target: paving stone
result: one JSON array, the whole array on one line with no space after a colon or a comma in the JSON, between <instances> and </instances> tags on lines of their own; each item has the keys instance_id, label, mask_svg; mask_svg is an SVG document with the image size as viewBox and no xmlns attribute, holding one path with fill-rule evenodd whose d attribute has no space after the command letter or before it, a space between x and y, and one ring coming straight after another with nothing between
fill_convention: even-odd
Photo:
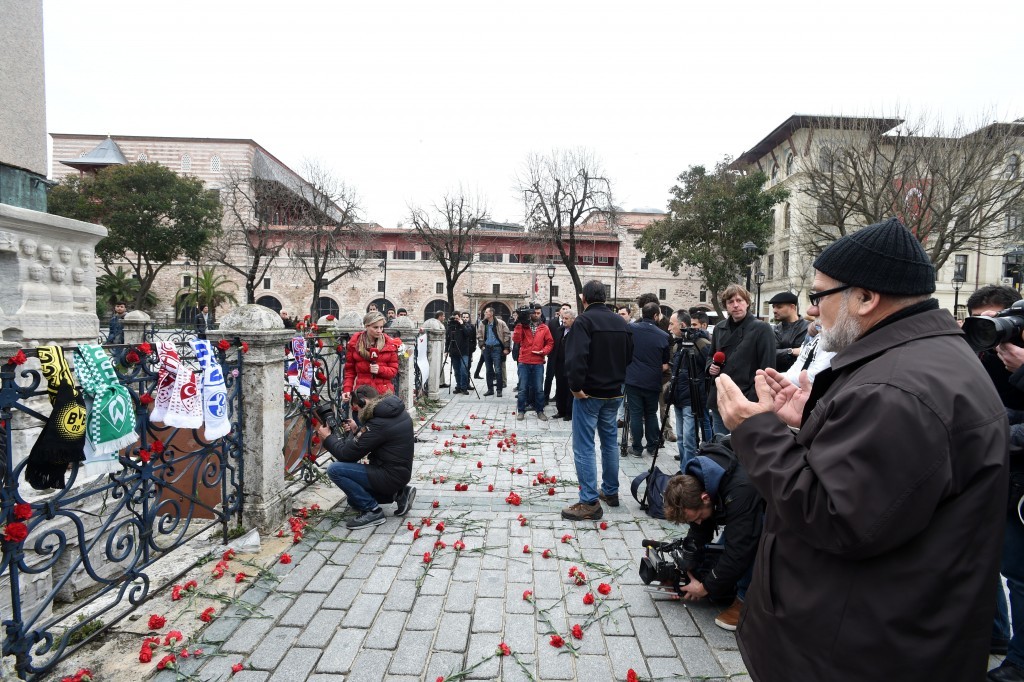
<instances>
[{"instance_id":1,"label":"paving stone","mask_svg":"<svg viewBox=\"0 0 1024 682\"><path fill-rule=\"evenodd\" d=\"M477 599L473 614L472 633L495 632L501 632L502 628L503 612L503 607L504 601L500 599L484 598L486 599Z\"/></svg>"},{"instance_id":2,"label":"paving stone","mask_svg":"<svg viewBox=\"0 0 1024 682\"><path fill-rule=\"evenodd\" d=\"M625 679L629 668L633 668L641 674L641 667L646 668L639 645L636 639L632 637L609 637L605 639L615 679Z\"/></svg>"},{"instance_id":3,"label":"paving stone","mask_svg":"<svg viewBox=\"0 0 1024 682\"><path fill-rule=\"evenodd\" d=\"M353 663L351 672L345 676L345 682L378 682L385 679L392 657L391 652L377 649L364 649Z\"/></svg>"},{"instance_id":4,"label":"paving stone","mask_svg":"<svg viewBox=\"0 0 1024 682\"><path fill-rule=\"evenodd\" d=\"M500 642L493 633L471 634L469 646L465 659L467 668L474 665L492 654ZM498 676L500 663L499 657L494 657L468 674L468 679L474 679L493 680Z\"/></svg>"},{"instance_id":5,"label":"paving stone","mask_svg":"<svg viewBox=\"0 0 1024 682\"><path fill-rule=\"evenodd\" d=\"M669 634L674 637L685 636L698 636L700 632L684 602L674 600L656 599L655 606Z\"/></svg>"},{"instance_id":6,"label":"paving stone","mask_svg":"<svg viewBox=\"0 0 1024 682\"><path fill-rule=\"evenodd\" d=\"M407 632L401 637L390 664L389 673L393 675L420 675L426 664L434 637L434 632ZM443 630L439 637L443 637Z\"/></svg>"},{"instance_id":7,"label":"paving stone","mask_svg":"<svg viewBox=\"0 0 1024 682\"><path fill-rule=\"evenodd\" d=\"M405 561L408 554L408 548L402 545L391 544L385 550L378 559L377 566L400 567Z\"/></svg>"},{"instance_id":8,"label":"paving stone","mask_svg":"<svg viewBox=\"0 0 1024 682\"><path fill-rule=\"evenodd\" d=\"M647 658L645 662L650 672L651 676L655 679L685 679L689 677L682 661L676 656L669 658Z\"/></svg>"},{"instance_id":9,"label":"paving stone","mask_svg":"<svg viewBox=\"0 0 1024 682\"><path fill-rule=\"evenodd\" d=\"M632 624L643 653L648 657L670 657L675 655L675 649L664 625L659 618L632 618Z\"/></svg>"},{"instance_id":10,"label":"paving stone","mask_svg":"<svg viewBox=\"0 0 1024 682\"><path fill-rule=\"evenodd\" d=\"M363 593L368 593L387 594L390 590L392 585L395 581L399 569L396 567L378 567L373 570L372 574L365 582L362 588Z\"/></svg>"},{"instance_id":11,"label":"paving stone","mask_svg":"<svg viewBox=\"0 0 1024 682\"><path fill-rule=\"evenodd\" d=\"M481 570L479 576L479 582L477 588L477 594L482 597L501 597L505 596L505 582L507 578L507 570Z\"/></svg>"},{"instance_id":12,"label":"paving stone","mask_svg":"<svg viewBox=\"0 0 1024 682\"><path fill-rule=\"evenodd\" d=\"M522 654L533 654L536 648L537 636L535 632L535 618L533 614L505 614L504 640L514 652Z\"/></svg>"},{"instance_id":13,"label":"paving stone","mask_svg":"<svg viewBox=\"0 0 1024 682\"><path fill-rule=\"evenodd\" d=\"M305 646L324 648L330 641L345 615L345 611L320 608L308 621L308 623L299 641Z\"/></svg>"},{"instance_id":14,"label":"paving stone","mask_svg":"<svg viewBox=\"0 0 1024 682\"><path fill-rule=\"evenodd\" d=\"M354 579L342 579L337 584L322 604L323 608L336 609L348 609L357 595L359 594L362 581Z\"/></svg>"},{"instance_id":15,"label":"paving stone","mask_svg":"<svg viewBox=\"0 0 1024 682\"><path fill-rule=\"evenodd\" d=\"M576 669L577 679L584 680L613 680L611 664L607 656L593 655L581 655L576 661Z\"/></svg>"},{"instance_id":16,"label":"paving stone","mask_svg":"<svg viewBox=\"0 0 1024 682\"><path fill-rule=\"evenodd\" d=\"M688 674L692 677L719 677L724 676L724 671L705 641L698 637L676 638L674 643Z\"/></svg>"},{"instance_id":17,"label":"paving stone","mask_svg":"<svg viewBox=\"0 0 1024 682\"><path fill-rule=\"evenodd\" d=\"M255 668L265 670L273 670L286 654L288 650L298 638L301 629L293 627L276 627L266 635L253 651L248 660L249 664Z\"/></svg>"},{"instance_id":18,"label":"paving stone","mask_svg":"<svg viewBox=\"0 0 1024 682\"><path fill-rule=\"evenodd\" d=\"M403 626L407 617L407 613L396 611L383 611L377 617L369 631L365 644L365 648L394 649L398 644L399 640L403 635Z\"/></svg>"},{"instance_id":19,"label":"paving stone","mask_svg":"<svg viewBox=\"0 0 1024 682\"><path fill-rule=\"evenodd\" d=\"M440 617L437 640L434 646L434 650L445 651L462 652L466 650L470 628L471 616L467 613L445 613Z\"/></svg>"},{"instance_id":20,"label":"paving stone","mask_svg":"<svg viewBox=\"0 0 1024 682\"><path fill-rule=\"evenodd\" d=\"M429 573L423 581L420 588L420 595L443 595L448 592L451 575L451 570L437 567L432 567Z\"/></svg>"},{"instance_id":21,"label":"paving stone","mask_svg":"<svg viewBox=\"0 0 1024 682\"><path fill-rule=\"evenodd\" d=\"M412 610L417 594L417 589L414 581L408 580L395 580L386 594L382 609L408 612Z\"/></svg>"},{"instance_id":22,"label":"paving stone","mask_svg":"<svg viewBox=\"0 0 1024 682\"><path fill-rule=\"evenodd\" d=\"M203 630L200 637L200 641L204 643L216 643L223 642L231 636L243 621L243 618L231 618L222 616L218 616L213 622Z\"/></svg>"},{"instance_id":23,"label":"paving stone","mask_svg":"<svg viewBox=\"0 0 1024 682\"><path fill-rule=\"evenodd\" d=\"M718 660L726 674L732 677L739 676L747 673L746 667L738 650L736 651L716 651Z\"/></svg>"},{"instance_id":24,"label":"paving stone","mask_svg":"<svg viewBox=\"0 0 1024 682\"><path fill-rule=\"evenodd\" d=\"M474 583L458 583L454 582L450 584L450 588L444 602L444 610L447 612L453 612L470 613L473 609L478 596L476 590L478 586Z\"/></svg>"},{"instance_id":25,"label":"paving stone","mask_svg":"<svg viewBox=\"0 0 1024 682\"><path fill-rule=\"evenodd\" d=\"M331 592L344 574L345 568L341 566L326 565L309 581L303 592Z\"/></svg>"},{"instance_id":26,"label":"paving stone","mask_svg":"<svg viewBox=\"0 0 1024 682\"><path fill-rule=\"evenodd\" d=\"M365 629L351 628L343 628L338 630L324 651L316 666L316 671L324 673L346 673L350 670L354 660L367 633Z\"/></svg>"},{"instance_id":27,"label":"paving stone","mask_svg":"<svg viewBox=\"0 0 1024 682\"><path fill-rule=\"evenodd\" d=\"M273 620L268 618L258 619L253 618L245 621L236 629L234 633L221 647L221 651L229 653L248 653L254 650L268 632L272 629L274 624Z\"/></svg>"},{"instance_id":28,"label":"paving stone","mask_svg":"<svg viewBox=\"0 0 1024 682\"><path fill-rule=\"evenodd\" d=\"M433 651L430 655L427 665L427 671L423 679L431 682L440 677L446 678L453 674L465 668L464 661L464 654L459 654L448 652L439 652Z\"/></svg>"},{"instance_id":29,"label":"paving stone","mask_svg":"<svg viewBox=\"0 0 1024 682\"><path fill-rule=\"evenodd\" d=\"M278 585L278 591L283 592L297 592L302 591L309 582L314 579L326 562L326 558L319 554L311 553L298 562L298 566L281 581Z\"/></svg>"},{"instance_id":30,"label":"paving stone","mask_svg":"<svg viewBox=\"0 0 1024 682\"><path fill-rule=\"evenodd\" d=\"M352 543L342 543L340 547L330 556L330 561L334 564L344 567L349 565L359 553L360 547L358 543L350 542Z\"/></svg>"},{"instance_id":31,"label":"paving stone","mask_svg":"<svg viewBox=\"0 0 1024 682\"><path fill-rule=\"evenodd\" d=\"M383 595L363 594L359 594L355 599L350 607L346 616L342 621L342 625L347 628L354 627L368 628L372 623L381 607L384 599Z\"/></svg>"},{"instance_id":32,"label":"paving stone","mask_svg":"<svg viewBox=\"0 0 1024 682\"><path fill-rule=\"evenodd\" d=\"M268 679L270 673L264 671L248 670L243 670L242 672L234 673L231 678L232 682L263 682ZM173 673L169 679L174 679L178 676Z\"/></svg>"},{"instance_id":33,"label":"paving stone","mask_svg":"<svg viewBox=\"0 0 1024 682\"><path fill-rule=\"evenodd\" d=\"M434 630L437 625L438 619L442 610L444 598L440 596L421 596L416 598L409 619L406 624L406 630Z\"/></svg>"},{"instance_id":34,"label":"paving stone","mask_svg":"<svg viewBox=\"0 0 1024 682\"><path fill-rule=\"evenodd\" d=\"M316 614L327 595L321 593L311 592L299 595L297 599L293 602L287 612L283 615L278 624L285 626L306 626L309 622L313 614Z\"/></svg>"},{"instance_id":35,"label":"paving stone","mask_svg":"<svg viewBox=\"0 0 1024 682\"><path fill-rule=\"evenodd\" d=\"M544 637L544 642L539 648L537 660L540 679L547 680L584 679L588 678L577 678L575 674L573 656L564 648L555 648L548 643L549 637Z\"/></svg>"}]
</instances>

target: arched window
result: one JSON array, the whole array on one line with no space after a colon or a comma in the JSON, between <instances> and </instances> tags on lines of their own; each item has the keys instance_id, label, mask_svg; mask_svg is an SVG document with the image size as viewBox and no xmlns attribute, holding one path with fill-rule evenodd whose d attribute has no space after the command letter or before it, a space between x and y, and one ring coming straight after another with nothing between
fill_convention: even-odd
<instances>
[{"instance_id":1,"label":"arched window","mask_svg":"<svg viewBox=\"0 0 1024 682\"><path fill-rule=\"evenodd\" d=\"M276 297L267 295L259 298L256 302L257 304L271 309L278 313L282 310L282 304Z\"/></svg>"},{"instance_id":2,"label":"arched window","mask_svg":"<svg viewBox=\"0 0 1024 682\"><path fill-rule=\"evenodd\" d=\"M819 150L819 167L822 173L832 173L834 169L835 157L834 150L826 146L822 146Z\"/></svg>"},{"instance_id":3,"label":"arched window","mask_svg":"<svg viewBox=\"0 0 1024 682\"><path fill-rule=\"evenodd\" d=\"M773 162L771 169L771 183L773 184L778 181L779 168L778 164Z\"/></svg>"},{"instance_id":4,"label":"arched window","mask_svg":"<svg viewBox=\"0 0 1024 682\"><path fill-rule=\"evenodd\" d=\"M436 299L431 301L425 306L424 310L423 321L432 319L437 312L442 311L446 312L446 316L450 314L449 306L446 300L442 299Z\"/></svg>"},{"instance_id":5,"label":"arched window","mask_svg":"<svg viewBox=\"0 0 1024 682\"><path fill-rule=\"evenodd\" d=\"M791 150L786 153L785 170L787 176L792 175L795 169L795 156Z\"/></svg>"},{"instance_id":6,"label":"arched window","mask_svg":"<svg viewBox=\"0 0 1024 682\"><path fill-rule=\"evenodd\" d=\"M791 208L789 203L784 204L784 229L786 233L790 232L792 227L791 220Z\"/></svg>"},{"instance_id":7,"label":"arched window","mask_svg":"<svg viewBox=\"0 0 1024 682\"><path fill-rule=\"evenodd\" d=\"M192 159L190 155L186 153L181 156L181 172L187 173L191 171L192 165Z\"/></svg>"},{"instance_id":8,"label":"arched window","mask_svg":"<svg viewBox=\"0 0 1024 682\"><path fill-rule=\"evenodd\" d=\"M317 319L324 316L331 315L338 316L340 311L338 304L334 299L326 296L321 296L318 301L317 308Z\"/></svg>"},{"instance_id":9,"label":"arched window","mask_svg":"<svg viewBox=\"0 0 1024 682\"><path fill-rule=\"evenodd\" d=\"M210 160L210 172L221 172L221 159L219 155L213 155Z\"/></svg>"},{"instance_id":10,"label":"arched window","mask_svg":"<svg viewBox=\"0 0 1024 682\"><path fill-rule=\"evenodd\" d=\"M484 315L484 310L488 307L493 308L495 316L501 318L508 324L511 320L511 311L507 305L498 301L494 301L483 305L479 308L479 318L482 319Z\"/></svg>"},{"instance_id":11,"label":"arched window","mask_svg":"<svg viewBox=\"0 0 1024 682\"><path fill-rule=\"evenodd\" d=\"M388 310L395 309L395 306L388 300L384 298L379 298L372 301L371 304L375 306L378 311L386 314Z\"/></svg>"},{"instance_id":12,"label":"arched window","mask_svg":"<svg viewBox=\"0 0 1024 682\"><path fill-rule=\"evenodd\" d=\"M1005 179L1018 179L1020 172L1020 156L1016 154L1012 154L1008 157L1004 175Z\"/></svg>"}]
</instances>

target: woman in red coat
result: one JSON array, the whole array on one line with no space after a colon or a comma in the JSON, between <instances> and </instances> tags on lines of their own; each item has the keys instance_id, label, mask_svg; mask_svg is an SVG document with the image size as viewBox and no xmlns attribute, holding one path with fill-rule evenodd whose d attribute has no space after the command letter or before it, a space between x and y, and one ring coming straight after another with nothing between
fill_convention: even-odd
<instances>
[{"instance_id":1,"label":"woman in red coat","mask_svg":"<svg viewBox=\"0 0 1024 682\"><path fill-rule=\"evenodd\" d=\"M377 311L371 311L364 316L365 331L355 334L350 340L347 347L342 393L342 402L348 402L352 391L358 386L366 384L372 385L380 395L394 393L393 379L398 375L398 358L397 353L402 341L387 336L383 331L385 316Z\"/></svg>"}]
</instances>

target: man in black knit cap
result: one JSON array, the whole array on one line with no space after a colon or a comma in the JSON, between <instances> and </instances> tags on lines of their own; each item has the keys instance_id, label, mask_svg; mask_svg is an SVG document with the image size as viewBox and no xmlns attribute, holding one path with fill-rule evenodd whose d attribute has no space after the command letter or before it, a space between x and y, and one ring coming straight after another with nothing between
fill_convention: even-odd
<instances>
[{"instance_id":1,"label":"man in black knit cap","mask_svg":"<svg viewBox=\"0 0 1024 682\"><path fill-rule=\"evenodd\" d=\"M986 675L1007 493L1008 424L999 397L950 314L934 301L935 270L921 244L898 220L892 219L844 236L825 249L816 260L809 312L820 316L823 349L836 352L829 367L798 389L772 368L757 373L757 403L747 399L725 372L718 380L718 405L743 468L766 501L765 526L738 632L739 648L752 678L758 682L817 680L981 681Z\"/></svg>"}]
</instances>

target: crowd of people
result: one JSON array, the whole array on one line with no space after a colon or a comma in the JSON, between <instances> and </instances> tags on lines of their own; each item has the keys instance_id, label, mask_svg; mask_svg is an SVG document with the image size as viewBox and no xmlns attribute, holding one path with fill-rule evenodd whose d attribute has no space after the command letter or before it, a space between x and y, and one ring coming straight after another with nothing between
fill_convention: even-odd
<instances>
[{"instance_id":1,"label":"crowd of people","mask_svg":"<svg viewBox=\"0 0 1024 682\"><path fill-rule=\"evenodd\" d=\"M518 375L516 419L532 412L542 421L554 386L555 417L571 421L573 458L579 485L578 500L561 511L562 518L580 522L601 520L605 506L618 507L620 457L658 453L665 440L664 422L674 420L679 472L669 479L662 496L665 519L685 525L697 546L721 545L715 564L677 586L681 598L721 604L716 624L735 631L745 664L753 680L988 680L1003 682L1024 681L1024 643L1013 626L1024 618L1024 534L1018 505L1024 492L1024 467L1016 450L1024 444L1024 339L984 349L969 346L957 321L934 300L935 270L918 240L894 218L840 238L818 256L805 314L795 293L772 297L773 326L754 315L749 291L735 283L720 294L725 318L710 328L705 311L680 309L667 316L650 294L618 311L606 304L607 285L595 279L584 284L577 313L568 303L546 322L538 305L518 310L511 328L488 307L475 326L467 313L452 314L447 349L455 376L455 392L468 394L473 351L480 350L486 371L487 396L503 394L507 355L514 356ZM321 431L326 448L338 459L327 471L360 513L350 527L382 523L384 503L404 514L411 504L412 424L389 385L397 366L381 313L371 312L349 344L343 397L360 405L357 419ZM1012 287L988 286L968 299L970 315L994 315L1021 297ZM1003 664L986 674L989 652L1007 655ZM1008 580L1008 604L999 572Z\"/></svg>"}]
</instances>

